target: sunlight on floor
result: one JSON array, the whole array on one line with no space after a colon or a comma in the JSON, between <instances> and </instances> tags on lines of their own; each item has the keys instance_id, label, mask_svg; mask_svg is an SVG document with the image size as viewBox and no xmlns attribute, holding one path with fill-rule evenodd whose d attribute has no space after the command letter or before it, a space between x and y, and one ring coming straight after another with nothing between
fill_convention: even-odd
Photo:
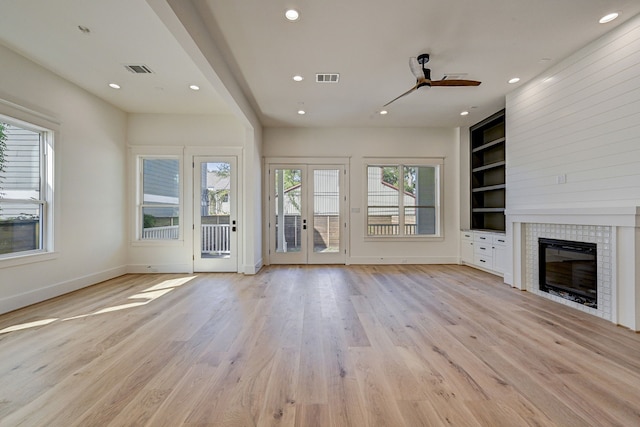
<instances>
[{"instance_id":1,"label":"sunlight on floor","mask_svg":"<svg viewBox=\"0 0 640 427\"><path fill-rule=\"evenodd\" d=\"M180 278L166 280L158 284L148 288L139 293L128 297L128 299L142 299L146 301L134 302L107 307L98 310L91 313L83 314L62 319L56 318L45 319L11 326L0 330L0 334L12 332L49 325L57 321L66 321L75 320L92 316L102 314L143 306L171 292L176 288L184 285L198 276L189 276Z\"/></svg>"},{"instance_id":2,"label":"sunlight on floor","mask_svg":"<svg viewBox=\"0 0 640 427\"><path fill-rule=\"evenodd\" d=\"M4 329L0 330L0 334L17 331L31 328L50 324L59 319L53 318L51 319L45 319L41 320L17 325L8 327Z\"/></svg>"}]
</instances>

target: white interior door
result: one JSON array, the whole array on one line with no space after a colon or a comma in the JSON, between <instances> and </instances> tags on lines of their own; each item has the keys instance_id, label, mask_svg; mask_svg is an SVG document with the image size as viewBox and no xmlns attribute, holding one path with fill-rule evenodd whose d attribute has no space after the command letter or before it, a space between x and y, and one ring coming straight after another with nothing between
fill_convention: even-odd
<instances>
[{"instance_id":1,"label":"white interior door","mask_svg":"<svg viewBox=\"0 0 640 427\"><path fill-rule=\"evenodd\" d=\"M269 262L273 264L303 264L312 263L321 264L344 263L346 258L345 251L346 224L343 219L346 202L344 194L345 169L343 165L271 164L268 168L269 196L269 221L267 226L269 235Z\"/></svg>"},{"instance_id":2,"label":"white interior door","mask_svg":"<svg viewBox=\"0 0 640 427\"><path fill-rule=\"evenodd\" d=\"M238 250L237 191L237 158L232 156L206 157L196 156L193 163L194 213L193 229L194 233L194 272L238 272Z\"/></svg>"}]
</instances>

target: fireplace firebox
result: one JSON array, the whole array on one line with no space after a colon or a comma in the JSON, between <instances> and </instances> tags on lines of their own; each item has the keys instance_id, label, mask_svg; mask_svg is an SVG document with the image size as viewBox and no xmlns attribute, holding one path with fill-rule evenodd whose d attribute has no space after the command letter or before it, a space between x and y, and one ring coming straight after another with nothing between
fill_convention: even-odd
<instances>
[{"instance_id":1,"label":"fireplace firebox","mask_svg":"<svg viewBox=\"0 0 640 427\"><path fill-rule=\"evenodd\" d=\"M539 290L593 308L597 308L597 245L593 243L568 241L543 238L538 238L539 252Z\"/></svg>"}]
</instances>

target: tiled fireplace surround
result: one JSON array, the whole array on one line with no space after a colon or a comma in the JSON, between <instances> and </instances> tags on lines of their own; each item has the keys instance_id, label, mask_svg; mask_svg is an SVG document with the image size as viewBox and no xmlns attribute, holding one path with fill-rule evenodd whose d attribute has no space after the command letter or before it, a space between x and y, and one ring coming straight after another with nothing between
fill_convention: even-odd
<instances>
[{"instance_id":1,"label":"tiled fireplace surround","mask_svg":"<svg viewBox=\"0 0 640 427\"><path fill-rule=\"evenodd\" d=\"M640 207L605 207L601 208L531 209L507 210L507 233L511 236L513 260L513 272L505 274L505 282L513 286L608 320L636 331L640 330ZM593 243L597 244L597 276L598 308L594 309L547 293L539 290L538 257L538 241L540 237L554 239Z\"/></svg>"}]
</instances>

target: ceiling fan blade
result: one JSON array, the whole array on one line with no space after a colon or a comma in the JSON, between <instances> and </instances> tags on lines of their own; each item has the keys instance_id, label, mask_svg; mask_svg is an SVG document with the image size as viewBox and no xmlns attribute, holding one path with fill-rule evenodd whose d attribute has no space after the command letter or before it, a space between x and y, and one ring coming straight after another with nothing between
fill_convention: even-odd
<instances>
[{"instance_id":1,"label":"ceiling fan blade","mask_svg":"<svg viewBox=\"0 0 640 427\"><path fill-rule=\"evenodd\" d=\"M454 79L448 80L447 79L436 81L432 80L430 85L434 87L437 86L478 86L482 83L480 81L468 80L458 80Z\"/></svg>"},{"instance_id":2,"label":"ceiling fan blade","mask_svg":"<svg viewBox=\"0 0 640 427\"><path fill-rule=\"evenodd\" d=\"M412 72L416 78L416 79L420 79L425 77L423 73L423 69L421 65L419 63L416 57L411 57L409 60L409 65Z\"/></svg>"},{"instance_id":3,"label":"ceiling fan blade","mask_svg":"<svg viewBox=\"0 0 640 427\"><path fill-rule=\"evenodd\" d=\"M385 107L389 105L399 99L409 94L414 91L418 88L418 85L416 85L409 90L397 97L385 104L384 105L383 107Z\"/></svg>"}]
</instances>

